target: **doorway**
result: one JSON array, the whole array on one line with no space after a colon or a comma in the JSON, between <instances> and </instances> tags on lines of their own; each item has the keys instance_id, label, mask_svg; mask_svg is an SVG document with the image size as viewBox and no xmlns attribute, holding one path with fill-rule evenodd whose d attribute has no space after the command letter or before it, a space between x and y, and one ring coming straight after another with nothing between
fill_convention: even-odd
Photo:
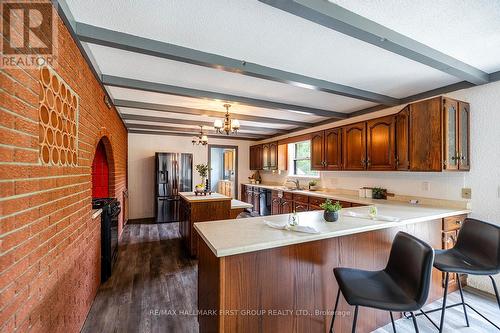
<instances>
[{"instance_id":1,"label":"doorway","mask_svg":"<svg viewBox=\"0 0 500 333\"><path fill-rule=\"evenodd\" d=\"M232 198L237 198L238 188L237 186L238 182L238 146L214 145L208 145L208 165L211 170L209 178L210 184L210 188L212 192L217 192Z\"/></svg>"}]
</instances>

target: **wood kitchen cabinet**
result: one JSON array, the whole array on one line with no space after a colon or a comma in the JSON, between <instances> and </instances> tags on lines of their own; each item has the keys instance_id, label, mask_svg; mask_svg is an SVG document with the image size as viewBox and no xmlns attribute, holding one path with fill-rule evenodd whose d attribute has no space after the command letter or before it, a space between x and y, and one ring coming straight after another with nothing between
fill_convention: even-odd
<instances>
[{"instance_id":1,"label":"wood kitchen cabinet","mask_svg":"<svg viewBox=\"0 0 500 333\"><path fill-rule=\"evenodd\" d=\"M249 166L250 170L262 170L263 168L263 145L253 145L255 146L250 146L249 155Z\"/></svg>"},{"instance_id":2,"label":"wood kitchen cabinet","mask_svg":"<svg viewBox=\"0 0 500 333\"><path fill-rule=\"evenodd\" d=\"M327 130L314 133L311 138L311 170L342 170L342 128L333 128Z\"/></svg>"},{"instance_id":3,"label":"wood kitchen cabinet","mask_svg":"<svg viewBox=\"0 0 500 333\"><path fill-rule=\"evenodd\" d=\"M278 168L278 146L277 142L272 142L270 143L266 143L262 145L262 169L265 170L277 170Z\"/></svg>"},{"instance_id":4,"label":"wood kitchen cabinet","mask_svg":"<svg viewBox=\"0 0 500 333\"><path fill-rule=\"evenodd\" d=\"M343 170L366 170L366 123L364 122L348 125L343 127Z\"/></svg>"},{"instance_id":5,"label":"wood kitchen cabinet","mask_svg":"<svg viewBox=\"0 0 500 333\"><path fill-rule=\"evenodd\" d=\"M456 243L460 229L467 215L463 214L465 215L461 215L444 218L442 221L442 249L450 249L454 247ZM449 274L448 288L452 290L458 289L458 280L457 282L458 275L454 273ZM466 282L466 277L462 274L461 281L464 286ZM445 280L445 273L442 273L442 283L444 288Z\"/></svg>"},{"instance_id":6,"label":"wood kitchen cabinet","mask_svg":"<svg viewBox=\"0 0 500 333\"><path fill-rule=\"evenodd\" d=\"M277 144L277 169L280 170L287 170L288 168L288 145L286 144Z\"/></svg>"},{"instance_id":7,"label":"wood kitchen cabinet","mask_svg":"<svg viewBox=\"0 0 500 333\"><path fill-rule=\"evenodd\" d=\"M470 170L469 155L469 135L470 131L469 127L470 121L470 111L469 104L446 98L443 101L443 118L444 144L443 151L444 155L443 168L447 170Z\"/></svg>"},{"instance_id":8,"label":"wood kitchen cabinet","mask_svg":"<svg viewBox=\"0 0 500 333\"><path fill-rule=\"evenodd\" d=\"M272 190L272 201L271 214L273 215L284 214L288 214L293 212L293 197L292 193Z\"/></svg>"},{"instance_id":9,"label":"wood kitchen cabinet","mask_svg":"<svg viewBox=\"0 0 500 333\"><path fill-rule=\"evenodd\" d=\"M396 150L395 159L396 169L402 171L408 171L410 167L409 156L409 127L410 109L408 105L396 115L396 125L395 132Z\"/></svg>"},{"instance_id":10,"label":"wood kitchen cabinet","mask_svg":"<svg viewBox=\"0 0 500 333\"><path fill-rule=\"evenodd\" d=\"M367 149L366 170L380 171L393 170L395 169L395 126L396 117L391 115L391 116L382 117L367 121L366 127L367 137L366 149Z\"/></svg>"},{"instance_id":11,"label":"wood kitchen cabinet","mask_svg":"<svg viewBox=\"0 0 500 333\"><path fill-rule=\"evenodd\" d=\"M299 212L304 212L309 210L309 197L306 195L298 194L294 194L293 197L293 201L294 205L292 210L298 213Z\"/></svg>"}]
</instances>

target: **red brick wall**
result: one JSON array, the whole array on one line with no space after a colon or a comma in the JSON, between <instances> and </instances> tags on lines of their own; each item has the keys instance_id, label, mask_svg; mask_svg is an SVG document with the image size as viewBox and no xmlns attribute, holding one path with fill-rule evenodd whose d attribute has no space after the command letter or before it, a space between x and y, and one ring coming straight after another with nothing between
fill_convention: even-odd
<instances>
[{"instance_id":1,"label":"red brick wall","mask_svg":"<svg viewBox=\"0 0 500 333\"><path fill-rule=\"evenodd\" d=\"M59 20L58 29L59 58L55 70L80 97L79 118L78 167L43 166L39 157L39 116L38 111L39 71L35 69L0 69L0 241L1 245L0 270L0 332L79 332L89 310L100 282L100 220L91 220L91 166L97 144L102 136L107 136L106 149L108 155L112 154L110 164L110 195L121 199L126 188L127 160L127 132L115 109L108 109L103 102L104 93L61 20Z\"/></svg>"}]
</instances>

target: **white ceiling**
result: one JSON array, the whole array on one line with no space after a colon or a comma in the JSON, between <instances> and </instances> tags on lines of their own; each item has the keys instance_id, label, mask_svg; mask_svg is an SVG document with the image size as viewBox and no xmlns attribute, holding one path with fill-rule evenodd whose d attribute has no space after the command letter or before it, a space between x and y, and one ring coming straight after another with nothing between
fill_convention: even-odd
<instances>
[{"instance_id":1,"label":"white ceiling","mask_svg":"<svg viewBox=\"0 0 500 333\"><path fill-rule=\"evenodd\" d=\"M168 1L156 0L142 1L126 0L66 0L75 20L92 25L259 64L398 98L406 97L461 81L461 79L337 32L299 17L254 0L172 0ZM500 1L496 0L418 0L329 0L334 3L489 73L500 69ZM296 105L344 113L349 113L376 105L375 103L219 70L96 45L87 45L103 74ZM107 86L112 98L195 108L223 112L222 101L192 98ZM232 103L231 113L265 117L271 117L313 123L325 120L325 117L286 110L267 109ZM120 112L199 121L213 121L213 118L133 109L120 108ZM289 129L294 126L241 121L242 125Z\"/></svg>"}]
</instances>

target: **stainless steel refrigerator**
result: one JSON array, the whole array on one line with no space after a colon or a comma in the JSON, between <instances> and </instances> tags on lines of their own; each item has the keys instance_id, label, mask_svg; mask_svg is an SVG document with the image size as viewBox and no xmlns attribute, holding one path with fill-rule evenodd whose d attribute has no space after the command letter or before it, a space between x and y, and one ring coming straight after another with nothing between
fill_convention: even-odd
<instances>
[{"instance_id":1,"label":"stainless steel refrigerator","mask_svg":"<svg viewBox=\"0 0 500 333\"><path fill-rule=\"evenodd\" d=\"M192 191L192 154L182 153L156 153L155 156L155 221L159 223L179 221L179 192L187 192Z\"/></svg>"}]
</instances>

